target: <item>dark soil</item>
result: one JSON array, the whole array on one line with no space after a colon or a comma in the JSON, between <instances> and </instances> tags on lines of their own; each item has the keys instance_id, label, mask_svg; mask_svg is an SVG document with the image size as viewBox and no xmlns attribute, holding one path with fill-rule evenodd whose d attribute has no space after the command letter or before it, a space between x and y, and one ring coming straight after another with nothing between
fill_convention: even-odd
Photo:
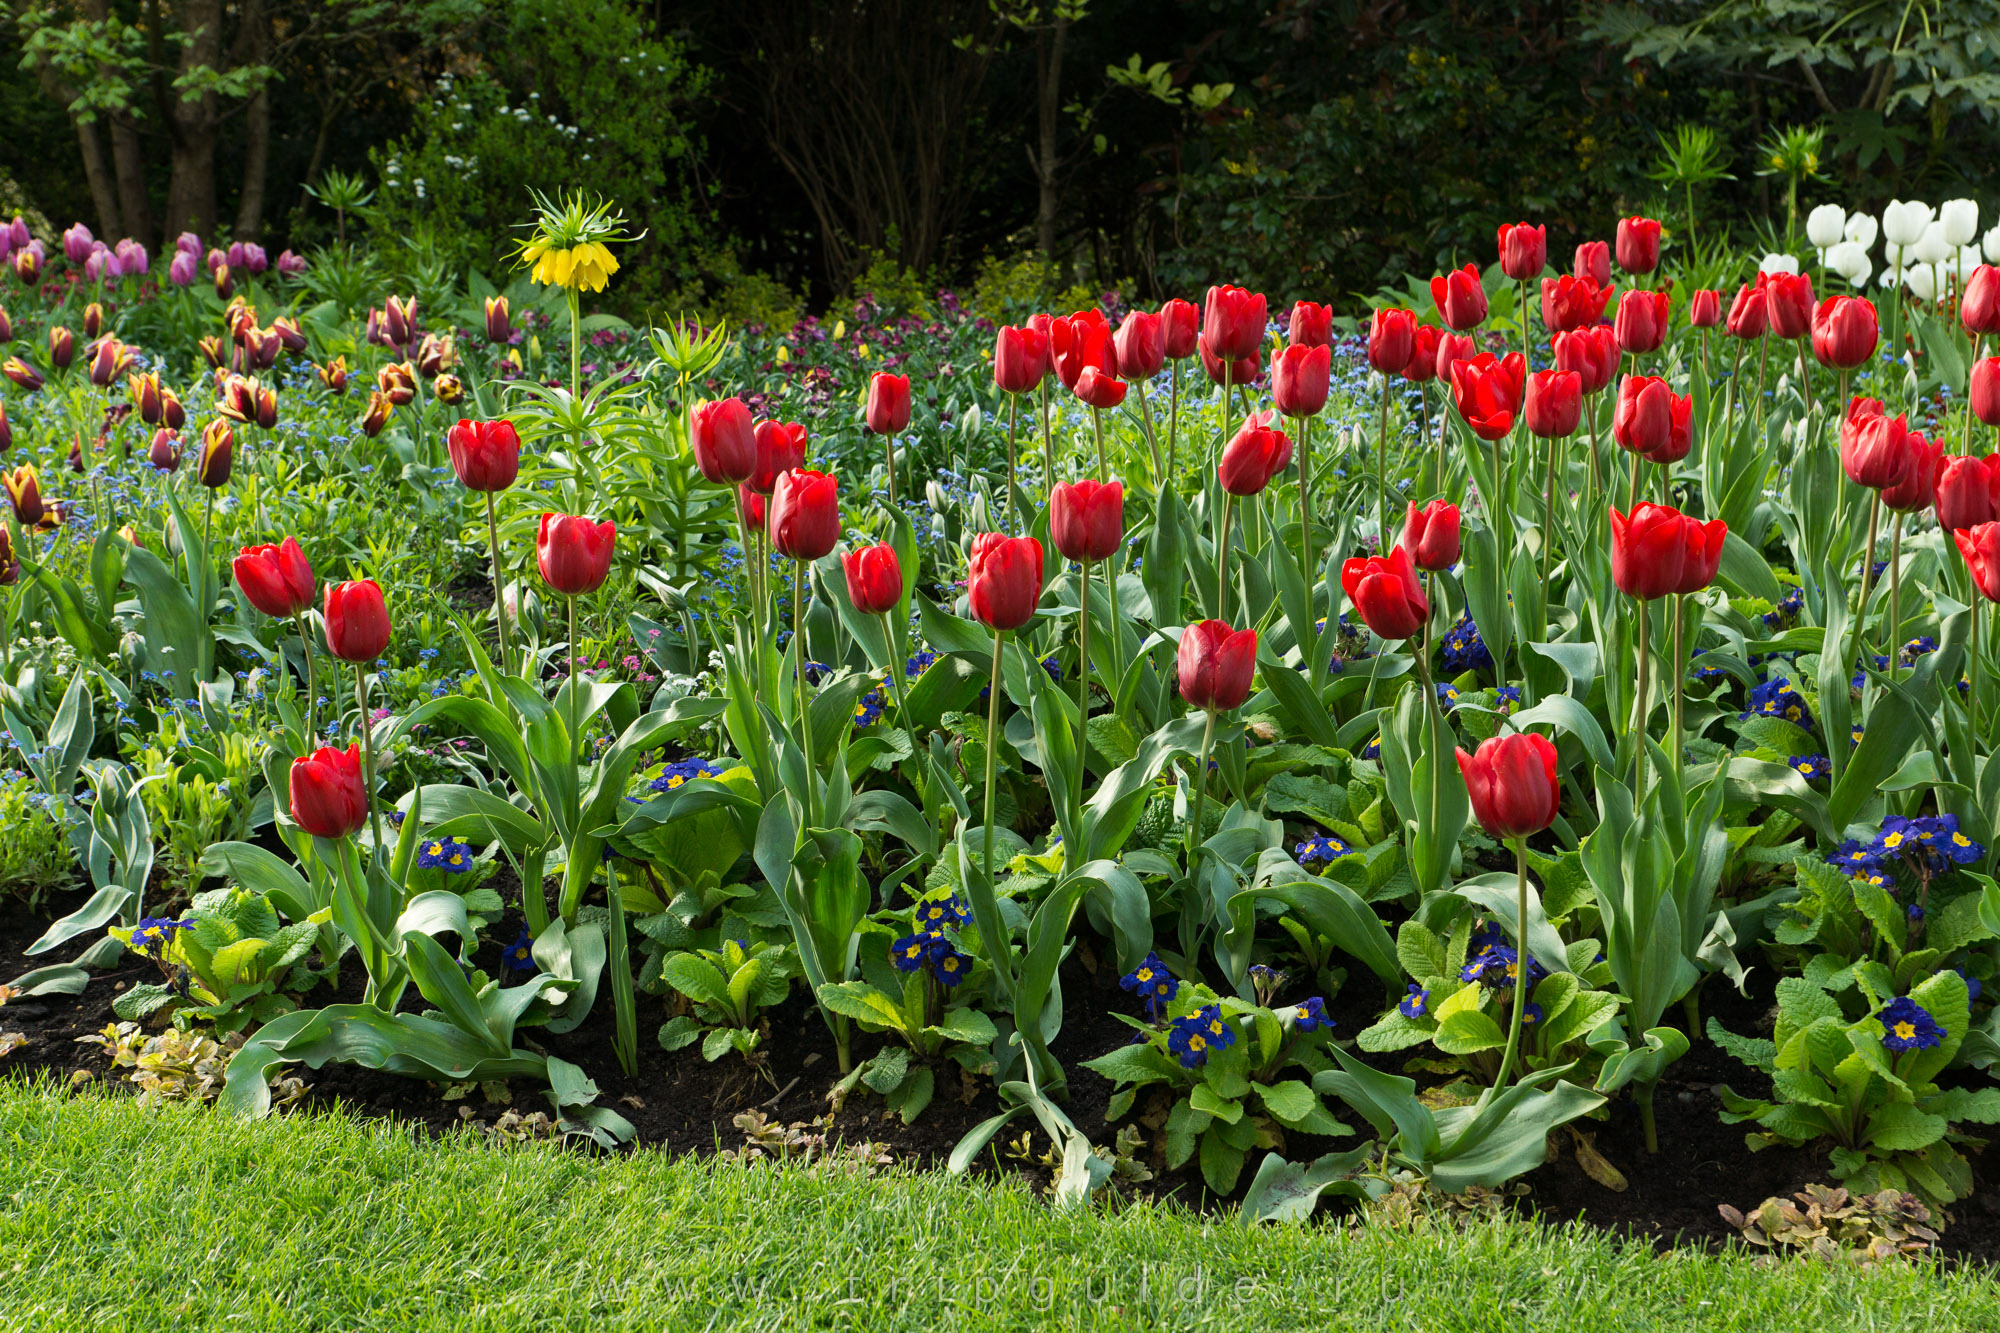
<instances>
[{"instance_id":1,"label":"dark soil","mask_svg":"<svg viewBox=\"0 0 2000 1333\"><path fill-rule=\"evenodd\" d=\"M1769 1092L1762 1078L1704 1039L1669 1070L1655 1097L1660 1152L1646 1154L1637 1108L1623 1099L1575 1127L1626 1182L1625 1190L1610 1189L1584 1170L1569 1129L1553 1137L1551 1161L1528 1176L1525 1205L1554 1221L1576 1220L1653 1244L1717 1245L1734 1235L1715 1211L1720 1202L1743 1208L1829 1179L1823 1153L1807 1150L1748 1151L1742 1127L1722 1124L1714 1088L1725 1083L1746 1096ZM578 1030L561 1036L524 1028L516 1041L581 1065L601 1089L598 1101L634 1123L639 1143L704 1155L747 1145L735 1117L756 1109L780 1126L829 1116L828 1094L839 1077L831 1033L797 989L792 999L772 1012L761 1070L732 1055L710 1065L695 1046L665 1053L654 1036L667 1014L664 1000L640 995L639 1071L628 1079L612 1055L612 1009L606 997ZM0 1061L0 1076L121 1081L101 1048L76 1042L115 1021L110 1004L119 990L156 977L151 963L137 959L94 977L84 995L19 998L0 1009L0 1029L24 1033L29 1043ZM1068 1113L1093 1142L1109 1145L1119 1129L1103 1119L1113 1086L1080 1064L1131 1039L1116 1013L1138 1014L1135 999L1118 988L1116 968L1085 939L1062 968L1066 1023L1054 1049L1070 1074ZM933 1103L911 1127L863 1091L832 1115L824 1131L845 1143L877 1142L900 1162L939 1168L965 1132L1000 1109L991 1080L962 1078L956 1066L944 1063ZM309 1088L299 1106L397 1118L440 1133L471 1121L490 1125L510 1106L488 1102L479 1091L450 1102L432 1085L350 1066L330 1065L318 1071L297 1069ZM1957 1208L1940 1248L1958 1261L2000 1261L2000 1199L1989 1188L1991 1166L1972 1153L1980 1188ZM1769 969L1757 970L1766 983L1746 998L1715 978L1704 993L1704 1013L1736 1032L1769 1034L1772 1016ZM30 959L22 954L46 926L19 913L0 916L0 978L78 956L90 940ZM1036 1157L1051 1146L1031 1117L1024 1116L999 1134L978 1170L1016 1170L1040 1187L1049 1184L1050 1168L1005 1151L1022 1130L1032 1130ZM1327 1004L1341 1034L1353 1034L1373 1021L1384 1003L1371 978L1361 975ZM1217 1206L1193 1164L1171 1173L1156 1158L1153 1179L1136 1189L1203 1208ZM500 950L519 933L519 917L511 908L507 920L488 930L474 961L500 975ZM357 1001L361 994L360 966L349 959L336 992L316 991L306 1002ZM1297 1162L1354 1142L1291 1137L1284 1154ZM547 1109L535 1090L521 1087L510 1108L522 1114ZM880 1043L857 1033L853 1056L865 1059ZM1153 1153L1161 1135L1141 1126ZM1335 1114L1353 1124L1358 1119L1337 1105Z\"/></svg>"}]
</instances>

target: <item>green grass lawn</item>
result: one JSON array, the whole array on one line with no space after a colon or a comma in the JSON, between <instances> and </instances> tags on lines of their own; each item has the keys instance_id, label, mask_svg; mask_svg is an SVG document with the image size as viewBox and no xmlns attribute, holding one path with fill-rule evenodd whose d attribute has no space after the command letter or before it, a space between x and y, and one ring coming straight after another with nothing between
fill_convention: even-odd
<instances>
[{"instance_id":1,"label":"green grass lawn","mask_svg":"<svg viewBox=\"0 0 2000 1333\"><path fill-rule=\"evenodd\" d=\"M1623 1247L1588 1230L1506 1221L1420 1235L1316 1227L1260 1230L1170 1207L1136 1206L1108 1216L1058 1210L1023 1189L901 1173L871 1178L782 1167L717 1165L650 1152L604 1161L544 1146L490 1148L472 1136L422 1143L388 1125L301 1115L243 1124L197 1109L145 1110L126 1097L76 1097L0 1083L0 1325L8 1329L539 1329L1195 1329L1511 1329L1614 1330L1938 1330L2000 1326L2000 1289L1988 1274L1909 1267L1868 1274L1798 1263L1763 1269L1744 1259Z\"/></svg>"}]
</instances>

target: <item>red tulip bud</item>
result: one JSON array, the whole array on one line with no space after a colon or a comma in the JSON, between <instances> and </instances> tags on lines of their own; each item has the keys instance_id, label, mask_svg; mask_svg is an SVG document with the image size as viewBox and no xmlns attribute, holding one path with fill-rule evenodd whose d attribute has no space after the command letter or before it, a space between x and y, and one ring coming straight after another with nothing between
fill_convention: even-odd
<instances>
[{"instance_id":1,"label":"red tulip bud","mask_svg":"<svg viewBox=\"0 0 2000 1333\"><path fill-rule=\"evenodd\" d=\"M1405 527L1398 543L1418 569L1429 571L1448 570L1459 561L1461 553L1461 514L1457 506L1438 498L1420 510L1414 501L1409 501Z\"/></svg>"},{"instance_id":2,"label":"red tulip bud","mask_svg":"<svg viewBox=\"0 0 2000 1333\"><path fill-rule=\"evenodd\" d=\"M1183 360L1195 354L1200 330L1200 312L1192 303L1180 298L1173 298L1164 303L1160 312L1162 324L1164 353L1168 359Z\"/></svg>"},{"instance_id":3,"label":"red tulip bud","mask_svg":"<svg viewBox=\"0 0 2000 1333\"><path fill-rule=\"evenodd\" d=\"M1946 531L1974 528L1984 523L2000 521L2000 454L1983 457L1949 456L1942 460L1935 486L1935 507L1939 526Z\"/></svg>"},{"instance_id":4,"label":"red tulip bud","mask_svg":"<svg viewBox=\"0 0 2000 1333\"><path fill-rule=\"evenodd\" d=\"M1589 241L1578 244L1574 253L1572 273L1579 278L1589 278L1598 288L1607 288L1610 284L1610 248L1605 241Z\"/></svg>"},{"instance_id":5,"label":"red tulip bud","mask_svg":"<svg viewBox=\"0 0 2000 1333\"><path fill-rule=\"evenodd\" d=\"M1633 290L1621 297L1615 317L1614 330L1619 345L1625 352L1636 355L1657 351L1663 344L1670 327L1671 298L1667 292Z\"/></svg>"},{"instance_id":6,"label":"red tulip bud","mask_svg":"<svg viewBox=\"0 0 2000 1333\"><path fill-rule=\"evenodd\" d=\"M1164 363L1164 334L1160 316L1151 312L1135 309L1126 316L1113 338L1117 375L1122 379L1135 381L1149 379L1160 371Z\"/></svg>"},{"instance_id":7,"label":"red tulip bud","mask_svg":"<svg viewBox=\"0 0 2000 1333\"><path fill-rule=\"evenodd\" d=\"M1018 394L1031 392L1038 388L1052 368L1048 335L1036 328L1003 326L997 330L994 360L994 377L996 385L1004 392Z\"/></svg>"},{"instance_id":8,"label":"red tulip bud","mask_svg":"<svg viewBox=\"0 0 2000 1333\"><path fill-rule=\"evenodd\" d=\"M1330 390L1331 348L1327 345L1312 346L1292 344L1273 355L1270 372L1273 400L1277 411L1286 417L1301 418L1317 415L1325 407Z\"/></svg>"},{"instance_id":9,"label":"red tulip bud","mask_svg":"<svg viewBox=\"0 0 2000 1333\"><path fill-rule=\"evenodd\" d=\"M1276 427L1277 414L1267 411L1250 415L1225 448L1218 466L1218 479L1224 491L1241 498L1258 494L1289 465L1293 448L1288 437Z\"/></svg>"},{"instance_id":10,"label":"red tulip bud","mask_svg":"<svg viewBox=\"0 0 2000 1333\"><path fill-rule=\"evenodd\" d=\"M1332 307L1299 300L1290 311L1288 327L1288 343L1295 346L1312 347L1330 346L1331 341Z\"/></svg>"},{"instance_id":11,"label":"red tulip bud","mask_svg":"<svg viewBox=\"0 0 2000 1333\"><path fill-rule=\"evenodd\" d=\"M909 423L911 411L911 390L908 376L877 372L871 377L865 411L866 425L871 432L883 435L894 435L904 430Z\"/></svg>"},{"instance_id":12,"label":"red tulip bud","mask_svg":"<svg viewBox=\"0 0 2000 1333\"><path fill-rule=\"evenodd\" d=\"M1190 707L1221 712L1240 707L1248 697L1254 675L1257 637L1255 629L1234 630L1224 621L1208 619L1187 626L1182 633L1177 652L1177 682L1180 693Z\"/></svg>"},{"instance_id":13,"label":"red tulip bud","mask_svg":"<svg viewBox=\"0 0 2000 1333\"><path fill-rule=\"evenodd\" d=\"M1822 365L1851 370L1866 364L1874 354L1879 341L1877 314L1874 305L1866 299L1844 296L1831 296L1822 301L1814 312L1811 327L1812 344L1815 357Z\"/></svg>"},{"instance_id":14,"label":"red tulip bud","mask_svg":"<svg viewBox=\"0 0 2000 1333\"><path fill-rule=\"evenodd\" d=\"M391 627L382 590L372 579L327 585L322 611L329 650L338 659L353 663L365 663L378 658L387 646L391 635Z\"/></svg>"},{"instance_id":15,"label":"red tulip bud","mask_svg":"<svg viewBox=\"0 0 2000 1333\"><path fill-rule=\"evenodd\" d=\"M1367 347L1370 368L1385 375L1402 372L1414 351L1416 320L1414 312L1406 309L1385 308L1372 311Z\"/></svg>"},{"instance_id":16,"label":"red tulip bud","mask_svg":"<svg viewBox=\"0 0 2000 1333\"><path fill-rule=\"evenodd\" d=\"M1624 594L1643 600L1698 591L1708 586L1716 574L1727 529L1721 519L1703 523L1670 507L1641 501L1628 516L1611 508L1613 582Z\"/></svg>"},{"instance_id":17,"label":"red tulip bud","mask_svg":"<svg viewBox=\"0 0 2000 1333\"><path fill-rule=\"evenodd\" d=\"M1041 594L1043 571L1043 552L1039 541L1030 537L1011 537L989 531L975 536L970 555L967 584L969 606L976 619L996 630L1018 629L1033 618Z\"/></svg>"},{"instance_id":18,"label":"red tulip bud","mask_svg":"<svg viewBox=\"0 0 2000 1333\"><path fill-rule=\"evenodd\" d=\"M1691 294L1688 311L1690 326L1696 328L1708 328L1720 325L1722 318L1719 292L1711 289L1698 289Z\"/></svg>"},{"instance_id":19,"label":"red tulip bud","mask_svg":"<svg viewBox=\"0 0 2000 1333\"><path fill-rule=\"evenodd\" d=\"M1549 740L1537 733L1517 733L1485 740L1471 756L1462 749L1453 751L1467 787L1472 812L1488 836L1504 841L1525 838L1550 826L1559 812L1561 795L1557 767L1557 750Z\"/></svg>"},{"instance_id":20,"label":"red tulip bud","mask_svg":"<svg viewBox=\"0 0 2000 1333\"><path fill-rule=\"evenodd\" d=\"M870 615L887 614L898 605L903 589L903 577L895 550L886 542L847 552L841 557L849 599L858 611Z\"/></svg>"},{"instance_id":21,"label":"red tulip bud","mask_svg":"<svg viewBox=\"0 0 2000 1333\"><path fill-rule=\"evenodd\" d=\"M513 424L507 420L483 421L460 419L447 433L447 446L451 464L461 484L470 490L489 493L507 489L517 477L521 441Z\"/></svg>"},{"instance_id":22,"label":"red tulip bud","mask_svg":"<svg viewBox=\"0 0 2000 1333\"><path fill-rule=\"evenodd\" d=\"M1430 606L1408 551L1400 545L1392 548L1386 557L1356 558L1344 562L1341 575L1343 590L1369 628L1385 641L1406 639L1420 631L1430 616Z\"/></svg>"},{"instance_id":23,"label":"red tulip bud","mask_svg":"<svg viewBox=\"0 0 2000 1333\"><path fill-rule=\"evenodd\" d=\"M703 403L695 408L691 417L692 449L698 468L710 483L731 485L749 480L757 469L757 443L749 409L741 399L732 397Z\"/></svg>"},{"instance_id":24,"label":"red tulip bud","mask_svg":"<svg viewBox=\"0 0 2000 1333\"><path fill-rule=\"evenodd\" d=\"M1582 379L1577 372L1558 369L1546 369L1529 376L1526 385L1524 420L1528 430L1539 438L1564 438L1575 433L1580 422L1582 406Z\"/></svg>"},{"instance_id":25,"label":"red tulip bud","mask_svg":"<svg viewBox=\"0 0 2000 1333\"><path fill-rule=\"evenodd\" d=\"M775 551L788 558L805 561L817 560L829 553L838 541L840 530L837 480L831 474L800 468L779 475L768 511L767 527Z\"/></svg>"},{"instance_id":26,"label":"red tulip bud","mask_svg":"<svg viewBox=\"0 0 2000 1333\"><path fill-rule=\"evenodd\" d=\"M1960 305L1961 320L1968 333L1979 337L2000 333L2000 269L1991 264L1982 264L1967 278Z\"/></svg>"},{"instance_id":27,"label":"red tulip bud","mask_svg":"<svg viewBox=\"0 0 2000 1333\"><path fill-rule=\"evenodd\" d=\"M1778 273L1760 274L1759 281L1766 293L1766 308L1771 331L1786 339L1796 339L1808 334L1814 311L1814 299L1811 281L1807 275Z\"/></svg>"},{"instance_id":28,"label":"red tulip bud","mask_svg":"<svg viewBox=\"0 0 2000 1333\"><path fill-rule=\"evenodd\" d=\"M1501 225L1498 230L1498 247L1500 263L1506 276L1516 281L1526 281L1537 277L1543 272L1547 262L1546 227L1518 223Z\"/></svg>"},{"instance_id":29,"label":"red tulip bud","mask_svg":"<svg viewBox=\"0 0 2000 1333\"><path fill-rule=\"evenodd\" d=\"M1057 483L1050 496L1050 534L1055 547L1066 559L1086 563L1107 559L1116 554L1123 539L1122 518L1123 489L1121 484L1083 480L1072 483Z\"/></svg>"},{"instance_id":30,"label":"red tulip bud","mask_svg":"<svg viewBox=\"0 0 2000 1333\"><path fill-rule=\"evenodd\" d=\"M557 593L572 597L591 593L600 588L608 576L616 535L615 523L609 520L598 522L583 516L547 513L540 515L536 546L538 569L545 583Z\"/></svg>"},{"instance_id":31,"label":"red tulip bud","mask_svg":"<svg viewBox=\"0 0 2000 1333\"><path fill-rule=\"evenodd\" d=\"M1461 269L1431 278L1430 287L1434 303L1444 323L1454 330L1462 332L1474 328L1487 317L1488 303L1476 265L1468 264Z\"/></svg>"},{"instance_id":32,"label":"red tulip bud","mask_svg":"<svg viewBox=\"0 0 2000 1333\"><path fill-rule=\"evenodd\" d=\"M1204 317L1201 340L1215 357L1222 360L1257 359L1264 339L1267 316L1266 297L1239 287L1220 285L1209 287L1203 311Z\"/></svg>"},{"instance_id":33,"label":"red tulip bud","mask_svg":"<svg viewBox=\"0 0 2000 1333\"><path fill-rule=\"evenodd\" d=\"M362 775L360 746L356 742L343 751L329 747L320 748L310 756L295 759L290 767L289 806L293 821L312 836L331 839L343 838L360 830L368 821L368 796Z\"/></svg>"},{"instance_id":34,"label":"red tulip bud","mask_svg":"<svg viewBox=\"0 0 2000 1333\"><path fill-rule=\"evenodd\" d=\"M774 489L779 476L803 465L808 442L808 432L805 424L774 421L764 421L757 424L754 431L756 454L756 469L747 482L748 488L762 496L768 496Z\"/></svg>"},{"instance_id":35,"label":"red tulip bud","mask_svg":"<svg viewBox=\"0 0 2000 1333\"><path fill-rule=\"evenodd\" d=\"M1640 217L1632 217L1619 220L1616 232L1616 250L1619 266L1628 272L1639 274L1652 273L1659 265L1662 229L1658 220Z\"/></svg>"},{"instance_id":36,"label":"red tulip bud","mask_svg":"<svg viewBox=\"0 0 2000 1333\"><path fill-rule=\"evenodd\" d=\"M1691 448L1692 396L1674 395L1664 379L1650 376L1628 375L1621 382L1613 419L1614 440L1622 447L1653 462L1666 466L1686 457Z\"/></svg>"}]
</instances>

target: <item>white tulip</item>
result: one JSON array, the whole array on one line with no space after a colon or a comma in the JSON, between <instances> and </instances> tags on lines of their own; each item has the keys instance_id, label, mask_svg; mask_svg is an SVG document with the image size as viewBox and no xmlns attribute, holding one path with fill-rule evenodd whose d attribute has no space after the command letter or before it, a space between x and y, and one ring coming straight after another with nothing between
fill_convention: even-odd
<instances>
[{"instance_id":1,"label":"white tulip","mask_svg":"<svg viewBox=\"0 0 2000 1333\"><path fill-rule=\"evenodd\" d=\"M1911 267L1904 272L1902 286L1920 302L1929 303L1936 300L1937 287L1935 271L1930 265L1920 263Z\"/></svg>"},{"instance_id":2,"label":"white tulip","mask_svg":"<svg viewBox=\"0 0 2000 1333\"><path fill-rule=\"evenodd\" d=\"M2000 264L2000 225L1996 225L1993 229L1988 231L1983 239L1984 255L1989 262Z\"/></svg>"},{"instance_id":3,"label":"white tulip","mask_svg":"<svg viewBox=\"0 0 2000 1333\"><path fill-rule=\"evenodd\" d=\"M1902 287L1902 272L1892 264L1885 267L1878 280L1878 285L1885 291L1892 291Z\"/></svg>"},{"instance_id":4,"label":"white tulip","mask_svg":"<svg viewBox=\"0 0 2000 1333\"><path fill-rule=\"evenodd\" d=\"M1927 225L1921 236L1910 248L1910 255L1921 264L1935 265L1949 259L1955 252L1957 247L1947 239L1942 223L1934 221Z\"/></svg>"},{"instance_id":5,"label":"white tulip","mask_svg":"<svg viewBox=\"0 0 2000 1333\"><path fill-rule=\"evenodd\" d=\"M1771 253L1763 257L1758 266L1760 274L1774 274L1781 273L1797 275L1799 271L1799 262L1796 257L1788 254Z\"/></svg>"},{"instance_id":6,"label":"white tulip","mask_svg":"<svg viewBox=\"0 0 2000 1333\"><path fill-rule=\"evenodd\" d=\"M1982 263L1981 249L1977 244L1961 247L1956 260L1956 272L1961 279L1968 279Z\"/></svg>"},{"instance_id":7,"label":"white tulip","mask_svg":"<svg viewBox=\"0 0 2000 1333\"><path fill-rule=\"evenodd\" d=\"M1882 216L1882 231L1889 245L1901 248L1914 246L1934 217L1933 211L1927 203L1912 201L1893 201L1886 207Z\"/></svg>"},{"instance_id":8,"label":"white tulip","mask_svg":"<svg viewBox=\"0 0 2000 1333\"><path fill-rule=\"evenodd\" d=\"M1838 273L1852 286L1858 289L1864 287L1872 271L1873 266L1867 252L1862 246L1850 241L1842 241L1827 248L1824 259L1827 267Z\"/></svg>"},{"instance_id":9,"label":"white tulip","mask_svg":"<svg viewBox=\"0 0 2000 1333\"><path fill-rule=\"evenodd\" d=\"M1838 204L1824 204L1812 210L1806 222L1807 237L1816 248L1823 252L1840 242L1843 238L1846 219L1844 211Z\"/></svg>"},{"instance_id":10,"label":"white tulip","mask_svg":"<svg viewBox=\"0 0 2000 1333\"><path fill-rule=\"evenodd\" d=\"M1974 240L1978 235L1978 206L1974 200L1961 198L1945 201L1940 207L1938 220L1943 226L1946 238L1953 247L1961 247Z\"/></svg>"},{"instance_id":11,"label":"white tulip","mask_svg":"<svg viewBox=\"0 0 2000 1333\"><path fill-rule=\"evenodd\" d=\"M1860 246L1864 252L1871 250L1878 236L1878 225L1875 216L1863 213L1854 213L1847 218L1845 230L1846 239Z\"/></svg>"}]
</instances>

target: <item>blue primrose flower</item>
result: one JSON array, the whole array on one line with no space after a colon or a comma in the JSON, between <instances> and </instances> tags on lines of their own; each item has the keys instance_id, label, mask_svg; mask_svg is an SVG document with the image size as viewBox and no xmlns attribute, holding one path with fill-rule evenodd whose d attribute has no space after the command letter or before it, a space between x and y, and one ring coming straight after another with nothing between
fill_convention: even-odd
<instances>
[{"instance_id":1,"label":"blue primrose flower","mask_svg":"<svg viewBox=\"0 0 2000 1333\"><path fill-rule=\"evenodd\" d=\"M886 706L887 700L882 690L878 688L865 695L858 701L854 710L853 719L856 727L865 727L871 725L880 718Z\"/></svg>"},{"instance_id":2,"label":"blue primrose flower","mask_svg":"<svg viewBox=\"0 0 2000 1333\"><path fill-rule=\"evenodd\" d=\"M925 930L934 932L947 927L964 925L969 919L969 913L959 902L953 893L947 892L924 899L917 905L916 923Z\"/></svg>"},{"instance_id":3,"label":"blue primrose flower","mask_svg":"<svg viewBox=\"0 0 2000 1333\"><path fill-rule=\"evenodd\" d=\"M1534 1002L1529 1002L1522 1011L1522 1021L1524 1026L1531 1026L1541 1021L1544 1015L1543 1007Z\"/></svg>"},{"instance_id":4,"label":"blue primrose flower","mask_svg":"<svg viewBox=\"0 0 2000 1333\"><path fill-rule=\"evenodd\" d=\"M1323 998L1317 996L1309 998L1294 1008L1292 1014L1295 1028L1303 1034L1334 1026L1335 1022L1325 1011Z\"/></svg>"},{"instance_id":5,"label":"blue primrose flower","mask_svg":"<svg viewBox=\"0 0 2000 1333\"><path fill-rule=\"evenodd\" d=\"M1120 978L1120 988L1140 996L1144 1001L1148 1018L1156 1022L1168 1003L1177 995L1180 983L1163 965L1155 952L1150 952L1132 972Z\"/></svg>"},{"instance_id":6,"label":"blue primrose flower","mask_svg":"<svg viewBox=\"0 0 2000 1333\"><path fill-rule=\"evenodd\" d=\"M1185 1068L1200 1068L1206 1064L1212 1051L1226 1048L1234 1044L1237 1034L1222 1017L1219 1004L1211 1004L1189 1015L1172 1021L1169 1031L1168 1044L1169 1050Z\"/></svg>"},{"instance_id":7,"label":"blue primrose flower","mask_svg":"<svg viewBox=\"0 0 2000 1333\"><path fill-rule=\"evenodd\" d=\"M194 927L196 921L192 918L178 920L171 918L150 917L142 919L134 929L132 936L132 947L157 958L162 955L176 933Z\"/></svg>"},{"instance_id":8,"label":"blue primrose flower","mask_svg":"<svg viewBox=\"0 0 2000 1333\"><path fill-rule=\"evenodd\" d=\"M1497 710L1504 714L1510 714L1515 706L1522 702L1522 692L1520 686L1500 685L1495 689Z\"/></svg>"},{"instance_id":9,"label":"blue primrose flower","mask_svg":"<svg viewBox=\"0 0 2000 1333\"><path fill-rule=\"evenodd\" d=\"M1823 754L1794 755L1788 758L1787 764L1809 783L1825 781L1830 777L1830 760Z\"/></svg>"},{"instance_id":10,"label":"blue primrose flower","mask_svg":"<svg viewBox=\"0 0 2000 1333\"><path fill-rule=\"evenodd\" d=\"M504 952L502 956L503 964L512 972L522 973L536 971L537 965L532 954L533 941L527 928L523 926L517 938Z\"/></svg>"},{"instance_id":11,"label":"blue primrose flower","mask_svg":"<svg viewBox=\"0 0 2000 1333\"><path fill-rule=\"evenodd\" d=\"M939 653L926 649L918 652L907 659L905 669L906 677L913 679L919 676L938 659Z\"/></svg>"},{"instance_id":12,"label":"blue primrose flower","mask_svg":"<svg viewBox=\"0 0 2000 1333\"><path fill-rule=\"evenodd\" d=\"M660 775L649 784L651 791L662 792L676 789L692 779L716 777L725 769L707 759L691 758L674 762L665 766Z\"/></svg>"},{"instance_id":13,"label":"blue primrose flower","mask_svg":"<svg viewBox=\"0 0 2000 1333\"><path fill-rule=\"evenodd\" d=\"M1326 864L1340 857L1352 854L1354 849L1340 838L1329 835L1317 835L1296 843L1295 858L1300 865Z\"/></svg>"},{"instance_id":14,"label":"blue primrose flower","mask_svg":"<svg viewBox=\"0 0 2000 1333\"><path fill-rule=\"evenodd\" d=\"M1456 687L1449 683L1443 683L1435 686L1438 702L1442 710L1448 713L1455 708L1459 700L1459 693Z\"/></svg>"},{"instance_id":15,"label":"blue primrose flower","mask_svg":"<svg viewBox=\"0 0 2000 1333\"><path fill-rule=\"evenodd\" d=\"M1494 664L1491 654L1469 612L1465 612L1445 635L1441 648L1441 662L1445 672L1456 675L1469 671L1493 671Z\"/></svg>"},{"instance_id":16,"label":"blue primrose flower","mask_svg":"<svg viewBox=\"0 0 2000 1333\"><path fill-rule=\"evenodd\" d=\"M1739 720L1747 720L1755 716L1777 717L1807 729L1814 727L1813 719L1805 700L1787 677L1775 676L1754 687L1750 693L1747 709L1739 715Z\"/></svg>"},{"instance_id":17,"label":"blue primrose flower","mask_svg":"<svg viewBox=\"0 0 2000 1333\"><path fill-rule=\"evenodd\" d=\"M1519 978L1520 967L1517 953L1512 947L1496 943L1485 946L1461 968L1461 979L1468 982L1477 981L1491 989L1511 989ZM1546 970L1530 956L1528 967L1528 984L1532 986L1546 975Z\"/></svg>"},{"instance_id":18,"label":"blue primrose flower","mask_svg":"<svg viewBox=\"0 0 2000 1333\"><path fill-rule=\"evenodd\" d=\"M464 874L472 868L473 859L467 846L457 840L447 838L427 840L420 847L417 858L417 865L421 868L436 868L451 874Z\"/></svg>"},{"instance_id":19,"label":"blue primrose flower","mask_svg":"<svg viewBox=\"0 0 2000 1333\"><path fill-rule=\"evenodd\" d=\"M1891 1001L1875 1014L1883 1029L1882 1045L1885 1049L1896 1052L1929 1049L1939 1045L1944 1035L1942 1028L1924 1008L1907 996L1900 996Z\"/></svg>"},{"instance_id":20,"label":"blue primrose flower","mask_svg":"<svg viewBox=\"0 0 2000 1333\"><path fill-rule=\"evenodd\" d=\"M1398 1011L1406 1018L1417 1019L1426 1015L1430 992L1419 983L1413 982L1408 985L1406 996L1397 1004Z\"/></svg>"},{"instance_id":21,"label":"blue primrose flower","mask_svg":"<svg viewBox=\"0 0 2000 1333\"><path fill-rule=\"evenodd\" d=\"M1954 969L1967 986L1969 1000L1978 1000L1983 988L1981 981L1967 972L1963 966Z\"/></svg>"}]
</instances>

